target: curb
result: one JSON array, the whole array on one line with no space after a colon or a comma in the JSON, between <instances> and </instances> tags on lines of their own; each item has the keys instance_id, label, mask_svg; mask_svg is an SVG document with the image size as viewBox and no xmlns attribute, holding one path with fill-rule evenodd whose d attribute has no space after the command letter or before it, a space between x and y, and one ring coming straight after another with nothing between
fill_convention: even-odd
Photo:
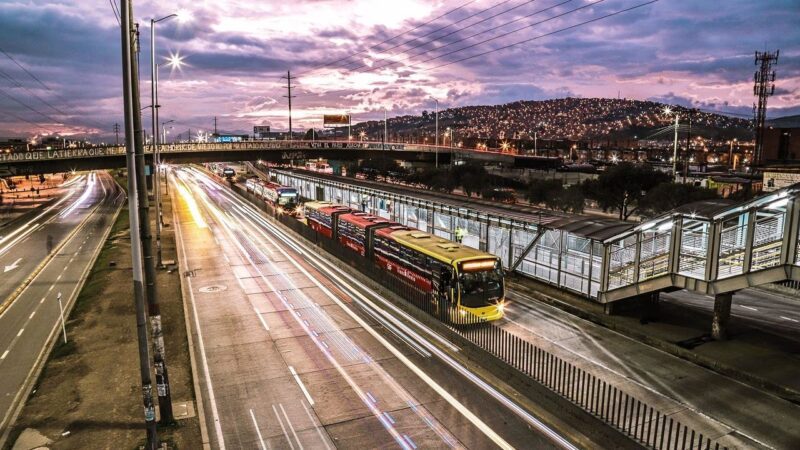
<instances>
[{"instance_id":1,"label":"curb","mask_svg":"<svg viewBox=\"0 0 800 450\"><path fill-rule=\"evenodd\" d=\"M604 315L591 312L545 293L532 289L527 289L524 293L536 300L562 310L577 317L591 322L657 349L740 382L754 387L785 400L800 405L800 392L732 367L708 357L703 356L669 342L620 324ZM528 283L538 283L526 277L518 277L514 281L523 280Z\"/></svg>"}]
</instances>

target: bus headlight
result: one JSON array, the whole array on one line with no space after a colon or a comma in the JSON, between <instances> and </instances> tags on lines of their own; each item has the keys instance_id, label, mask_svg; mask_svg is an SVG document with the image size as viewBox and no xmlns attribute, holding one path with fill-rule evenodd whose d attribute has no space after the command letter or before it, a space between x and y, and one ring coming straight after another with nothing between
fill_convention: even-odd
<instances>
[{"instance_id":1,"label":"bus headlight","mask_svg":"<svg viewBox=\"0 0 800 450\"><path fill-rule=\"evenodd\" d=\"M497 308L498 310L501 314L504 313L505 307L506 306L505 302L500 302L497 304Z\"/></svg>"}]
</instances>

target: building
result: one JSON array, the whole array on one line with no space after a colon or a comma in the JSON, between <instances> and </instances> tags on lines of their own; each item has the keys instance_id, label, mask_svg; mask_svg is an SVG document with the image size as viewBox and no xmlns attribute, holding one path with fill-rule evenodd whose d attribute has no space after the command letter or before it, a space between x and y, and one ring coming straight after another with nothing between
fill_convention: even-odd
<instances>
[{"instance_id":1,"label":"building","mask_svg":"<svg viewBox=\"0 0 800 450\"><path fill-rule=\"evenodd\" d=\"M775 119L767 121L764 135L763 158L765 165L780 164L800 164L800 115L795 115Z\"/></svg>"}]
</instances>

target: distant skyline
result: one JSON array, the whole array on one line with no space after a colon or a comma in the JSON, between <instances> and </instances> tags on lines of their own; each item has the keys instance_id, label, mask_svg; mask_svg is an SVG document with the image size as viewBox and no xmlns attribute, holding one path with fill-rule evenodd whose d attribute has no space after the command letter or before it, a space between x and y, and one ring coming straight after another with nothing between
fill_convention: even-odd
<instances>
[{"instance_id":1,"label":"distant skyline","mask_svg":"<svg viewBox=\"0 0 800 450\"><path fill-rule=\"evenodd\" d=\"M175 120L174 133L211 128L216 115L220 130L252 132L253 125L270 125L278 131L287 128L288 112L283 76L291 69L294 79L293 120L296 132L320 125L322 114L350 111L355 121L382 119L384 108L393 116L434 110L433 96L439 99L441 108L567 97L625 97L752 115L753 51L780 49L775 95L769 99L769 118L800 113L800 1L796 0L663 0L632 11L544 37L535 37L647 2L643 0L496 0L456 1L398 0L393 2L304 0L290 2L234 0L178 0L170 2L134 1L134 16L141 26L141 73L142 106L149 105L149 19L179 12L182 18L158 24L158 61L163 64L169 55L180 54L185 64L181 70L162 69L159 85L162 120ZM58 133L101 140L112 138L114 122L123 124L119 27L109 2L0 0L0 48L42 82L43 86L0 52L0 138ZM530 42L441 67L435 67L534 37ZM494 37L499 38L462 50L458 50ZM376 45L416 27L401 37ZM149 109L144 118L149 133ZM530 25L517 33L503 34Z\"/></svg>"}]
</instances>

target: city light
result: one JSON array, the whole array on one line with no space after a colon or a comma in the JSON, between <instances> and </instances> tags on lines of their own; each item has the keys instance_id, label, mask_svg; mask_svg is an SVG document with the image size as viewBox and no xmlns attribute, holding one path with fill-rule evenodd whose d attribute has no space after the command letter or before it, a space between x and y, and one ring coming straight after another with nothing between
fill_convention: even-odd
<instances>
[{"instance_id":1,"label":"city light","mask_svg":"<svg viewBox=\"0 0 800 450\"><path fill-rule=\"evenodd\" d=\"M170 52L170 56L167 59L166 65L171 68L171 73L176 70L180 72L185 64L186 65L184 61L185 57L180 55L180 52L176 52L174 53Z\"/></svg>"}]
</instances>

